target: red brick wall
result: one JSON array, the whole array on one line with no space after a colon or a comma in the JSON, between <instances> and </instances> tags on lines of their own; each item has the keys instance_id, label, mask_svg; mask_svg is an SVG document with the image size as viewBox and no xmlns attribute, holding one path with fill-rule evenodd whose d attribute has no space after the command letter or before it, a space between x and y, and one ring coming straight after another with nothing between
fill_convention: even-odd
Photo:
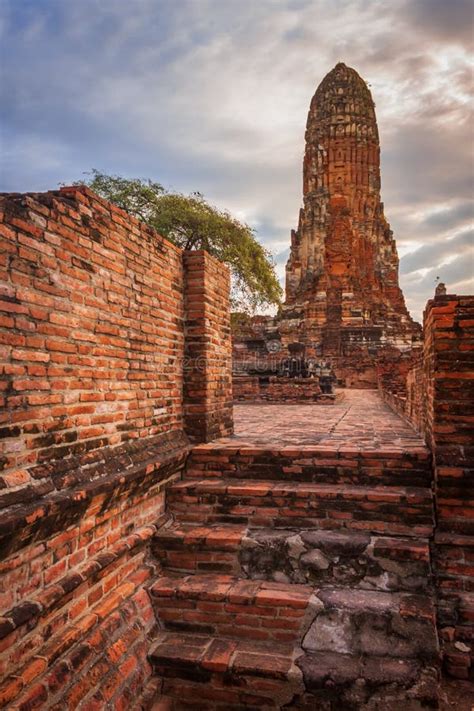
<instances>
[{"instance_id":1,"label":"red brick wall","mask_svg":"<svg viewBox=\"0 0 474 711\"><path fill-rule=\"evenodd\" d=\"M438 594L438 619L441 638L444 644L444 656L447 668L452 674L461 678L474 678L474 554L474 339L474 296L440 295L428 302L424 315L424 335L423 354L405 374L394 363L391 381L402 379L403 398L397 397L396 389L381 378L384 398L422 432L433 454L435 497L437 523L432 550Z\"/></svg>"},{"instance_id":2,"label":"red brick wall","mask_svg":"<svg viewBox=\"0 0 474 711\"><path fill-rule=\"evenodd\" d=\"M426 434L435 456L438 524L440 530L474 535L474 425L474 364L473 360L474 344L474 297L448 296L429 301L425 314L425 369L427 412Z\"/></svg>"},{"instance_id":3,"label":"red brick wall","mask_svg":"<svg viewBox=\"0 0 474 711\"><path fill-rule=\"evenodd\" d=\"M414 360L413 364L406 376L406 392L405 415L413 425L417 431L424 432L425 428L426 409L424 383L423 357L421 351Z\"/></svg>"},{"instance_id":4,"label":"red brick wall","mask_svg":"<svg viewBox=\"0 0 474 711\"><path fill-rule=\"evenodd\" d=\"M409 420L420 433L424 432L425 424L424 372L423 365L423 352L420 348L402 353L396 350L388 350L379 356L376 364L378 389L385 401L404 418Z\"/></svg>"},{"instance_id":5,"label":"red brick wall","mask_svg":"<svg viewBox=\"0 0 474 711\"><path fill-rule=\"evenodd\" d=\"M294 378L271 376L264 378L257 376L248 376L234 375L233 382L233 395L235 401L254 401L259 400L275 402L325 401L321 396L321 389L319 383L319 378Z\"/></svg>"},{"instance_id":6,"label":"red brick wall","mask_svg":"<svg viewBox=\"0 0 474 711\"><path fill-rule=\"evenodd\" d=\"M79 454L107 445L114 445L181 427L182 372L178 365L183 349L183 270L180 250L126 214L89 193L63 190L58 193L5 199L2 232L3 326L10 330L3 334L4 384L9 420L4 436L14 436L15 446L3 446L4 471L47 464L51 459Z\"/></svg>"},{"instance_id":7,"label":"red brick wall","mask_svg":"<svg viewBox=\"0 0 474 711\"><path fill-rule=\"evenodd\" d=\"M445 662L448 670L455 676L474 679L474 553L474 372L473 362L474 342L474 297L448 295L438 297L428 303L425 313L425 370L427 418L426 423L426 436L434 455L437 526L433 549L433 554L438 591L438 613L441 636L445 646Z\"/></svg>"},{"instance_id":8,"label":"red brick wall","mask_svg":"<svg viewBox=\"0 0 474 711\"><path fill-rule=\"evenodd\" d=\"M185 252L184 259L186 279L186 333L184 377L185 411L185 425L187 433L195 441L207 441L231 434L233 430L232 409L231 353L229 300L230 278L228 268L204 251Z\"/></svg>"},{"instance_id":9,"label":"red brick wall","mask_svg":"<svg viewBox=\"0 0 474 711\"><path fill-rule=\"evenodd\" d=\"M205 327L207 362L213 364L201 373L199 404L212 414L215 429L231 427L231 417L224 398L225 372L217 378L214 368L223 368L222 353L231 346L225 322L228 299L226 270L205 255L184 257L207 265L187 281L181 251L142 224L84 188L66 188L53 193L2 196L0 206L0 360L3 403L0 426L0 707L64 709L113 707L126 710L139 700L151 672L146 657L154 619L145 586L156 572L147 555L147 543L163 519L166 484L180 476L190 446L183 424L192 430L194 416L183 397L185 343L193 309L215 314L212 328Z\"/></svg>"}]
</instances>

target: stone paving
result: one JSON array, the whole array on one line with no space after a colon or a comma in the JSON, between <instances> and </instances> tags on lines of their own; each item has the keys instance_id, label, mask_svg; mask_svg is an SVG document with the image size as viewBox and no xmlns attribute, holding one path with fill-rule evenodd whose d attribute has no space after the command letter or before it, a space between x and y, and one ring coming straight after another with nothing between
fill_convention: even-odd
<instances>
[{"instance_id":1,"label":"stone paving","mask_svg":"<svg viewBox=\"0 0 474 711\"><path fill-rule=\"evenodd\" d=\"M247 403L234 405L234 421L235 431L234 436L213 441L212 445L246 446L263 446L268 449L271 445L326 448L336 451L352 450L360 451L375 450L406 451L418 451L425 448L422 438L403 420L384 403L376 390L343 390L341 398L332 406L313 404L279 404Z\"/></svg>"}]
</instances>

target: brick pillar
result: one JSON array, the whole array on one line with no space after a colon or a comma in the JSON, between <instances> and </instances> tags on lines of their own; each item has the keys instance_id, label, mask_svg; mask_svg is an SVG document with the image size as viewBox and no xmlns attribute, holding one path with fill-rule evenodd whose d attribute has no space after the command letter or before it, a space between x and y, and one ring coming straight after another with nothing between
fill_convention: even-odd
<instances>
[{"instance_id":1,"label":"brick pillar","mask_svg":"<svg viewBox=\"0 0 474 711\"><path fill-rule=\"evenodd\" d=\"M474 678L474 556L474 445L473 431L474 411L474 373L473 362L474 340L474 296L442 295L428 302L424 316L425 431L434 459L437 526L433 550L438 594L438 606L440 635L445 647L444 659L449 673L461 678Z\"/></svg>"},{"instance_id":2,"label":"brick pillar","mask_svg":"<svg viewBox=\"0 0 474 711\"><path fill-rule=\"evenodd\" d=\"M233 431L231 363L230 306L229 302L230 277L228 268L204 250L184 252L185 295L184 404L185 430L194 442L207 442L213 439L230 435Z\"/></svg>"}]
</instances>

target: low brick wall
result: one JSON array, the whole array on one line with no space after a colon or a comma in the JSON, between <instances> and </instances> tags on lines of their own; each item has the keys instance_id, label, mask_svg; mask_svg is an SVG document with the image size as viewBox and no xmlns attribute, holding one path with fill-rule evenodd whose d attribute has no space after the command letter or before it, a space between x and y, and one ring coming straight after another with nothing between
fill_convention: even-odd
<instances>
[{"instance_id":1,"label":"low brick wall","mask_svg":"<svg viewBox=\"0 0 474 711\"><path fill-rule=\"evenodd\" d=\"M332 401L327 397L321 398L321 390L318 378L288 378L273 376L265 378L258 376L242 376L238 375L233 377L233 395L235 401L250 401L261 400L273 402L294 402L323 400Z\"/></svg>"},{"instance_id":2,"label":"low brick wall","mask_svg":"<svg viewBox=\"0 0 474 711\"><path fill-rule=\"evenodd\" d=\"M251 401L258 400L260 396L260 385L258 376L244 375L234 375L232 380L233 390L233 397L234 401L243 401L247 400Z\"/></svg>"},{"instance_id":3,"label":"low brick wall","mask_svg":"<svg viewBox=\"0 0 474 711\"><path fill-rule=\"evenodd\" d=\"M180 477L190 447L189 436L203 442L214 432L229 433L232 428L230 365L226 356L230 349L228 305L229 272L205 253L185 253L147 227L85 188L74 187L44 194L6 195L0 198L0 350L3 392L0 435L0 708L77 709L80 703L90 708L137 708L151 673L147 655L154 617L145 587L157 573L147 556L148 542L164 520L166 487ZM194 357L200 357L199 369L192 367Z\"/></svg>"},{"instance_id":4,"label":"low brick wall","mask_svg":"<svg viewBox=\"0 0 474 711\"><path fill-rule=\"evenodd\" d=\"M376 368L378 388L382 397L396 412L409 421L419 432L423 431L424 418L423 414L424 410L423 395L424 386L422 378L421 384L414 379L423 373L423 354L421 349L401 353L400 351L387 349L377 360ZM420 387L415 392L414 387Z\"/></svg>"}]
</instances>

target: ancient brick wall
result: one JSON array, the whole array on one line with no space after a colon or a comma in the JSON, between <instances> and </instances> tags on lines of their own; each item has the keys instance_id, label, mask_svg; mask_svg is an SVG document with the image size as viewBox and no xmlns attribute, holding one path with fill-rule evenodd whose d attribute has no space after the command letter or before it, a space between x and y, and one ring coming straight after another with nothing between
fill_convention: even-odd
<instances>
[{"instance_id":1,"label":"ancient brick wall","mask_svg":"<svg viewBox=\"0 0 474 711\"><path fill-rule=\"evenodd\" d=\"M435 457L436 473L436 485L438 497L438 525L441 530L473 534L474 502L472 496L474 492L472 479L474 460L473 424L474 406L474 384L473 361L474 339L474 297L451 296L447 295L429 302L425 314L425 367L427 411L426 433Z\"/></svg>"},{"instance_id":2,"label":"ancient brick wall","mask_svg":"<svg viewBox=\"0 0 474 711\"><path fill-rule=\"evenodd\" d=\"M184 376L185 374L185 424L187 432L193 440L206 441L231 434L233 429L232 410L231 349L229 299L230 279L228 269L217 260L204 251L186 252L184 258L186 277L186 335Z\"/></svg>"},{"instance_id":3,"label":"ancient brick wall","mask_svg":"<svg viewBox=\"0 0 474 711\"><path fill-rule=\"evenodd\" d=\"M333 402L330 398L321 396L321 388L319 384L319 378L294 378L271 376L267 377L251 376L234 376L233 383L234 401L251 401L260 400L272 402L302 402L306 401Z\"/></svg>"},{"instance_id":4,"label":"ancient brick wall","mask_svg":"<svg viewBox=\"0 0 474 711\"><path fill-rule=\"evenodd\" d=\"M142 224L84 188L67 188L45 194L9 195L1 198L0 333L3 403L1 418L0 538L0 707L64 709L113 707L119 709L138 708L151 670L147 661L148 637L155 621L145 587L156 572L147 555L147 542L163 521L166 485L180 476L190 445L184 426L194 433L193 416L183 400L183 368L187 331L192 320L191 308L217 314L210 330L205 324L206 358L222 366L220 353L229 346L225 268L215 264L213 274L202 270L187 281L181 251ZM225 398L216 398L212 368L200 374L205 387L197 399L206 408L207 398L217 427L221 418L230 427L228 409L219 409ZM199 280L205 278L205 289L198 289ZM207 255L197 257L208 265Z\"/></svg>"},{"instance_id":5,"label":"ancient brick wall","mask_svg":"<svg viewBox=\"0 0 474 711\"><path fill-rule=\"evenodd\" d=\"M422 432L433 454L437 525L432 550L438 593L438 620L446 665L451 674L463 678L474 677L474 604L471 596L474 591L474 375L473 361L474 341L474 296L440 295L427 303L424 315L424 338L422 358L417 357L407 372L402 362L388 361L379 364L379 384L385 400Z\"/></svg>"},{"instance_id":6,"label":"ancient brick wall","mask_svg":"<svg viewBox=\"0 0 474 711\"><path fill-rule=\"evenodd\" d=\"M404 405L404 414L412 424L418 432L424 432L425 428L426 409L425 396L424 365L422 352L418 351L414 358L413 363L406 375L406 399Z\"/></svg>"},{"instance_id":7,"label":"ancient brick wall","mask_svg":"<svg viewBox=\"0 0 474 711\"><path fill-rule=\"evenodd\" d=\"M474 677L474 603L472 599L474 588L474 375L473 361L474 341L474 297L447 295L438 297L428 303L424 317L425 333L426 435L433 452L435 472L435 488L437 524L433 549L438 591L438 613L440 630L445 646L445 661L450 672L459 677Z\"/></svg>"},{"instance_id":8,"label":"ancient brick wall","mask_svg":"<svg viewBox=\"0 0 474 711\"><path fill-rule=\"evenodd\" d=\"M397 412L411 423L420 433L424 432L425 409L423 355L423 350L418 348L411 351L402 353L394 349L388 349L380 354L376 362L377 383L379 391L386 402Z\"/></svg>"},{"instance_id":9,"label":"ancient brick wall","mask_svg":"<svg viewBox=\"0 0 474 711\"><path fill-rule=\"evenodd\" d=\"M385 400L422 432L433 453L436 467L436 483L438 498L438 523L439 529L474 534L472 502L472 469L474 453L472 420L474 412L473 352L474 348L474 296L441 295L428 302L424 315L424 339L422 353L417 350L409 354L387 354L379 358L377 366L379 389Z\"/></svg>"},{"instance_id":10,"label":"ancient brick wall","mask_svg":"<svg viewBox=\"0 0 474 711\"><path fill-rule=\"evenodd\" d=\"M260 396L260 390L259 377L252 375L234 375L233 380L233 397L235 401L249 401L258 400Z\"/></svg>"}]
</instances>

